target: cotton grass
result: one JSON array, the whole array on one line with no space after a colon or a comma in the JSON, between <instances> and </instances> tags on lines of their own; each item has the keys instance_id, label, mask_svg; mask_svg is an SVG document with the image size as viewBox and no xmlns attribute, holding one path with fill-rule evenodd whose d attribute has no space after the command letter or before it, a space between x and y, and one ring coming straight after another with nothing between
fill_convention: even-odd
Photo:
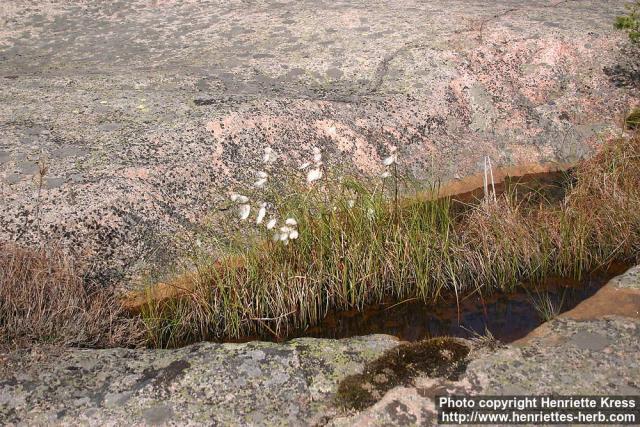
<instances>
[{"instance_id":1,"label":"cotton grass","mask_svg":"<svg viewBox=\"0 0 640 427\"><path fill-rule=\"evenodd\" d=\"M333 175L326 171L309 183L307 171L299 170L299 178L272 192L266 190L259 196L270 202L269 220L256 226L252 243L225 249L225 255L216 257L203 255L198 258L193 292L165 304L148 303L144 316L152 341L159 346L175 346L202 339L227 339L247 336L280 337L316 324L331 310L361 309L369 304L414 298L434 303L445 294L465 295L471 292L483 294L510 289L521 281L534 281L553 275L577 277L615 261L638 259L640 245L640 138L613 140L604 145L598 154L578 167L572 180L567 179L564 198L552 199L534 192L524 197L518 196L520 190L496 194L474 203L460 203L448 198L437 198L438 184L427 186L432 197L413 198L411 187L403 184L397 168L402 158L394 148L380 161L387 178L367 179ZM324 168L314 149L309 167Z\"/></svg>"}]
</instances>

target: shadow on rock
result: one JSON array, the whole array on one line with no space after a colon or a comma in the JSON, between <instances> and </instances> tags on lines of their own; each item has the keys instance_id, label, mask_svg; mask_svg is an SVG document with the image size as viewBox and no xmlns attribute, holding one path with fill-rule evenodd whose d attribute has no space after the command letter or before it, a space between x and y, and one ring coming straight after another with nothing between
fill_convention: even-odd
<instances>
[{"instance_id":1,"label":"shadow on rock","mask_svg":"<svg viewBox=\"0 0 640 427\"><path fill-rule=\"evenodd\" d=\"M609 78L612 84L619 88L627 88L640 89L640 47L633 45L625 45L620 52L620 59L619 63L611 67L604 67L603 71Z\"/></svg>"}]
</instances>

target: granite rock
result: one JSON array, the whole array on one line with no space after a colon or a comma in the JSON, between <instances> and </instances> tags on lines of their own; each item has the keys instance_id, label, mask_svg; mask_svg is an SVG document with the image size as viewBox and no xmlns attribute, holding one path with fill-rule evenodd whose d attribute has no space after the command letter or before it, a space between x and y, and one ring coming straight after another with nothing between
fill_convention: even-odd
<instances>
[{"instance_id":1,"label":"granite rock","mask_svg":"<svg viewBox=\"0 0 640 427\"><path fill-rule=\"evenodd\" d=\"M310 157L312 146L322 147L329 164L341 163L357 173L378 173L390 146L399 145L401 162L419 178L463 176L480 170L485 155L497 165L576 160L590 155L601 140L614 130L625 112L637 101L638 63L625 34L612 28L613 19L624 10L625 0L502 0L489 2L472 0L316 1L187 1L11 0L0 11L0 238L30 244L54 241L89 258L99 279L128 281L133 275L169 264L207 214L224 206L230 189L245 189L253 180L265 145L274 148L282 168L292 168Z\"/></svg>"}]
</instances>

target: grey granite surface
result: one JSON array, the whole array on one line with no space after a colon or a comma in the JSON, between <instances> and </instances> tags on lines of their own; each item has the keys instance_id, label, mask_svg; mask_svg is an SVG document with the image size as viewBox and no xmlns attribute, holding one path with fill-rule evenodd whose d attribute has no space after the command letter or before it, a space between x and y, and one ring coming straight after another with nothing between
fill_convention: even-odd
<instances>
[{"instance_id":1,"label":"grey granite surface","mask_svg":"<svg viewBox=\"0 0 640 427\"><path fill-rule=\"evenodd\" d=\"M139 273L170 263L181 249L178 237L189 238L194 228L224 204L231 190L247 191L259 168L263 148L272 147L279 157L272 179L310 158L312 147L321 147L329 166L340 162L358 173L375 174L383 170L380 161L392 146L400 146L400 163L420 178L449 178L478 172L486 155L497 165L576 160L586 156L619 125L625 112L636 103L640 69L625 34L612 28L613 19L624 10L625 0L525 0L263 1L190 1L6 0L0 10L0 238L28 244L54 241L91 258L99 278L125 281Z\"/></svg>"}]
</instances>

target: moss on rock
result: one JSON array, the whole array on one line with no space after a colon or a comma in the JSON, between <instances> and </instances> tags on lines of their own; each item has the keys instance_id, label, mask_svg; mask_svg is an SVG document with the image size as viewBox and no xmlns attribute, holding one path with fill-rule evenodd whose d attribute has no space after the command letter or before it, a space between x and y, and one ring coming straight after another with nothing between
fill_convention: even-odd
<instances>
[{"instance_id":1,"label":"moss on rock","mask_svg":"<svg viewBox=\"0 0 640 427\"><path fill-rule=\"evenodd\" d=\"M640 126L640 108L635 108L628 114L625 120L625 124L628 129L638 129Z\"/></svg>"},{"instance_id":2,"label":"moss on rock","mask_svg":"<svg viewBox=\"0 0 640 427\"><path fill-rule=\"evenodd\" d=\"M460 340L455 338L441 337L401 345L387 351L377 359L365 365L363 373L348 376L339 385L336 398L338 404L344 407L361 410L372 405L383 397L387 391L398 385L410 385L414 377L421 375L426 375L430 377L443 377L454 381L466 367L469 347Z\"/></svg>"}]
</instances>

